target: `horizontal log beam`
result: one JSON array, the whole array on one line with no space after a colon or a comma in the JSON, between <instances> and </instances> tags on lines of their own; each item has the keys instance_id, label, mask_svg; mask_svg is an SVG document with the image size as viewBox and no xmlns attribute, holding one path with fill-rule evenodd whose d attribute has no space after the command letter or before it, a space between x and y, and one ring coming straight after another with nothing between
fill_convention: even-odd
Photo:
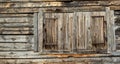
<instances>
[{"instance_id":1,"label":"horizontal log beam","mask_svg":"<svg viewBox=\"0 0 120 64\"><path fill-rule=\"evenodd\" d=\"M21 2L23 3L19 2L3 2L5 3L1 2L0 3L0 8L7 8L20 7L20 8L23 7L32 7L30 8L37 7L44 7L57 6L120 6L120 1L78 1L80 2L76 1L72 1L74 2Z\"/></svg>"},{"instance_id":2,"label":"horizontal log beam","mask_svg":"<svg viewBox=\"0 0 120 64\"><path fill-rule=\"evenodd\" d=\"M68 1L99 1L97 0L0 0L0 2L51 2L55 1L53 2L58 1L65 1L63 2ZM98 0L101 1L117 1L115 0Z\"/></svg>"},{"instance_id":3,"label":"horizontal log beam","mask_svg":"<svg viewBox=\"0 0 120 64\"><path fill-rule=\"evenodd\" d=\"M80 11L104 11L104 7L101 6L83 6L83 7L51 7L51 8L41 8L41 10L44 9L44 11L48 11L49 12L49 11L52 11L53 12L53 11L56 11L57 12L59 10L59 12L66 12L67 11L68 12L68 10L70 10L70 12L74 12L76 10L76 11L79 11L80 10ZM39 9L40 9L40 8L29 8L28 6L27 8L0 8L0 13L12 13L13 14L13 13L18 13L19 14L20 13L24 14L24 13L27 14L27 13L34 13L34 12L38 12ZM51 9L53 9L51 10ZM54 10L52 11L52 10Z\"/></svg>"}]
</instances>

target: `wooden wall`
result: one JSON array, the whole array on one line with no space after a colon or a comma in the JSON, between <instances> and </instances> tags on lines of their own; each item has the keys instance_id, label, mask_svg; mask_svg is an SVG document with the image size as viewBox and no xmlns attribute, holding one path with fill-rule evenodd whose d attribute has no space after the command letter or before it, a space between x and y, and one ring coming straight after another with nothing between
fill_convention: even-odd
<instances>
[{"instance_id":1,"label":"wooden wall","mask_svg":"<svg viewBox=\"0 0 120 64\"><path fill-rule=\"evenodd\" d=\"M120 2L119 0L113 1L76 1L68 0L70 1L65 0L60 2L55 0L50 2L50 0L45 2L39 0L30 0L32 1L26 0L22 1L14 0L8 0L10 1L5 0L1 0L0 3L0 55L0 63L3 64L119 64L120 60L119 59L120 52L116 51L119 47L118 45L116 50L116 47L115 49L116 44L112 43L114 42L114 36L111 34L114 33L112 28L114 27L113 22L113 12L112 14L110 13L114 10L120 10ZM40 27L43 27L43 39L46 41L42 41L45 43L39 45L37 40L36 36L38 37L42 35L37 33L37 31L41 31ZM51 52L48 54L44 54L42 55L39 50L39 46L43 49L42 52L50 51L48 49L60 52L59 54L52 54ZM53 13L48 13L43 16L41 16L41 11L45 12L42 10L45 9L45 11L58 11ZM43 20L39 18L43 17L44 19L43 25L43 26L36 24ZM82 50L85 51L85 50L89 52L85 53L86 54L77 53ZM98 50L97 53L99 54L93 53L88 53L91 51L95 51ZM73 12L71 12L67 13L65 12L69 10ZM106 50L104 51L102 53L98 51L102 50ZM105 24L109 22L106 21L110 21L110 24ZM63 54L63 53L67 51L67 54ZM120 32L115 33L118 35L119 33ZM111 38L109 39L105 38L107 37ZM53 37L48 37L48 36L52 36ZM110 34L109 36L106 34ZM49 46L49 44L51 45L53 46ZM64 11L61 13L59 12ZM77 21L75 22L72 21ZM41 26L39 27L36 26ZM110 46L112 45L113 47Z\"/></svg>"}]
</instances>

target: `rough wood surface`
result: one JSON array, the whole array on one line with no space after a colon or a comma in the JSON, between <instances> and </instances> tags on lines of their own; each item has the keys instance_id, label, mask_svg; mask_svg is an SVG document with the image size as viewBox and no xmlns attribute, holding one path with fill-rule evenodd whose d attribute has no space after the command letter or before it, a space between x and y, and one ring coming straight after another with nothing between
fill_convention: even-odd
<instances>
[{"instance_id":1,"label":"rough wood surface","mask_svg":"<svg viewBox=\"0 0 120 64\"><path fill-rule=\"evenodd\" d=\"M102 42L106 43L105 36L102 34L106 34L106 24L102 21L108 21L107 22L107 36L111 39L108 39L108 52L115 51L114 37L113 34L114 34L113 27L113 10L119 10L120 10L119 4L120 5L119 0L115 1L85 1L61 2L38 2L38 0L24 0L18 1L20 0L8 0L10 1L4 0L0 0L5 3L0 3L0 14L1 19L0 24L0 32L2 35L0 35L0 42L1 40L0 47L0 51L1 49L0 56L0 63L3 64L64 64L114 64L119 64L120 60L119 56L119 52L115 52L111 54L97 54L100 53L94 54L90 54L90 51L94 49L95 48L92 48L94 42L92 42L93 40L93 36L92 38L90 37L94 35L97 42L97 45L95 41L95 45L98 47L106 49L107 48L103 46L107 45L102 43ZM51 44L50 50L56 50L61 53L59 54L52 54L51 52L45 55L42 55L38 52L34 52L34 50L40 51L40 52L44 52L46 50L43 48L44 44L48 48ZM34 13L38 13L38 26L34 23L33 25L33 15ZM49 13L46 19L44 16L44 12L46 12L50 13L50 15ZM93 18L93 22L91 19L92 16L100 16L100 18ZM38 45L33 42L37 41L36 36L40 37L39 38L38 41ZM88 54L82 54L81 55L81 49L83 53L86 50ZM43 43L45 38L48 42L45 44ZM105 11L105 6L106 7L111 7ZM48 33L43 33L47 30L44 29L47 28ZM71 51L77 51L74 53L72 55ZM15 33L13 34L20 34L18 35L9 35L11 34ZM46 38L44 35L51 36ZM34 30L38 31L38 36L37 34ZM106 17L104 17L105 13L107 13ZM14 13L12 14L5 14L7 13ZM102 50L98 48L99 51L103 51ZM94 34L91 33L96 33L96 37ZM37 46L40 47L36 50ZM63 53L67 52L66 54L61 54ZM99 40L99 46L98 44L97 46L98 42ZM75 45L73 49L73 44ZM75 53L79 51L80 53ZM7 59L2 59L4 58L9 58ZM74 15L73 11L74 12L76 13ZM23 32L21 34L20 30L21 31ZM10 34L8 35L4 35L5 34ZM103 16L105 19L103 20ZM34 28L39 27L36 29ZM57 19L57 20L54 19L58 18ZM37 26L32 26L35 25ZM100 26L102 27L97 27ZM19 35L22 34L24 35ZM33 35L36 34L35 36ZM32 37L34 36L35 38Z\"/></svg>"},{"instance_id":2,"label":"rough wood surface","mask_svg":"<svg viewBox=\"0 0 120 64\"><path fill-rule=\"evenodd\" d=\"M115 40L114 42L115 38L114 33L114 28L113 30L114 26L114 13L112 9L111 11L109 7L107 7L106 10L106 14L107 28L107 33L108 43L107 41L108 47L108 52L110 53L114 51L115 51L116 47L115 49Z\"/></svg>"},{"instance_id":3,"label":"rough wood surface","mask_svg":"<svg viewBox=\"0 0 120 64\"><path fill-rule=\"evenodd\" d=\"M38 49L38 44L39 46L38 39L38 13L34 13L33 23L34 25L34 49L37 53Z\"/></svg>"},{"instance_id":4,"label":"rough wood surface","mask_svg":"<svg viewBox=\"0 0 120 64\"><path fill-rule=\"evenodd\" d=\"M104 22L105 12L75 12L76 13L71 12L67 12L67 9L66 12L60 12L58 13L51 11L52 12L48 11L42 10L44 14L43 29L43 46L40 47L43 47L43 51L46 52L53 52L55 53L59 51L62 53L69 53L67 52L72 53L76 52L85 53L90 53L94 52L95 54L95 51L99 53L101 49L101 52L101 53L105 53L106 52L102 52L102 50L106 50L107 49L106 46L107 46L106 44L106 40L104 39L106 31L106 27L104 27Z\"/></svg>"},{"instance_id":5,"label":"rough wood surface","mask_svg":"<svg viewBox=\"0 0 120 64\"><path fill-rule=\"evenodd\" d=\"M40 10L39 9L38 18L38 44L39 42L38 46L38 50L41 54L43 51L43 25L44 17L44 13Z\"/></svg>"},{"instance_id":6,"label":"rough wood surface","mask_svg":"<svg viewBox=\"0 0 120 64\"><path fill-rule=\"evenodd\" d=\"M8 1L4 2L6 1L1 2L0 0L0 7L3 8L7 8L20 7L42 7L55 6L116 6L120 5L120 1L119 0L109 1L111 0L107 1L99 1L101 0L97 1L93 0L95 1L75 1L63 2L59 2L63 0L58 1L54 2L56 1L52 2L47 1L45 2L40 2L40 0L36 1L27 1L17 0L16 2L14 1L10 1L6 2Z\"/></svg>"}]
</instances>

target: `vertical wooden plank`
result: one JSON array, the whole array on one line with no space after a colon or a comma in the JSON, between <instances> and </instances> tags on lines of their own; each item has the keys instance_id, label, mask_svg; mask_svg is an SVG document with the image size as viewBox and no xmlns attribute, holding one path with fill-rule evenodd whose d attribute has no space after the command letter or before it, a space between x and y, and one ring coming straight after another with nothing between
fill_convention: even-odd
<instances>
[{"instance_id":1,"label":"vertical wooden plank","mask_svg":"<svg viewBox=\"0 0 120 64\"><path fill-rule=\"evenodd\" d=\"M34 13L33 21L34 25L34 51L38 52L38 13Z\"/></svg>"},{"instance_id":2,"label":"vertical wooden plank","mask_svg":"<svg viewBox=\"0 0 120 64\"><path fill-rule=\"evenodd\" d=\"M49 35L48 33L49 39L48 37L49 41L49 44L53 44L53 29L52 31L53 27L52 29L53 22L53 18L51 17L53 17L53 13L49 13L49 18L52 18L52 21L51 19L47 20L49 21L48 25L50 25L48 27L50 31L49 33L48 31ZM50 50L53 51L54 47L52 45L48 45L50 46Z\"/></svg>"},{"instance_id":3,"label":"vertical wooden plank","mask_svg":"<svg viewBox=\"0 0 120 64\"><path fill-rule=\"evenodd\" d=\"M58 40L58 24L59 14L58 13L54 13L54 19L55 17L54 24L54 32L55 30L54 39L54 43L57 45L55 47L58 52L59 50L58 45L59 47Z\"/></svg>"},{"instance_id":4,"label":"vertical wooden plank","mask_svg":"<svg viewBox=\"0 0 120 64\"><path fill-rule=\"evenodd\" d=\"M81 32L82 31L83 43L82 42L83 45L83 49L86 49L85 42L86 44L86 37L85 39L86 35L86 31L85 33L86 25L85 27L86 23L85 19L86 17L85 16L85 12L82 12L82 22L81 20L82 24L81 22L82 28Z\"/></svg>"},{"instance_id":5,"label":"vertical wooden plank","mask_svg":"<svg viewBox=\"0 0 120 64\"><path fill-rule=\"evenodd\" d=\"M60 53L64 52L63 51L63 47L62 34L62 28L63 18L63 14L62 13L58 13L59 18L58 19L58 46L59 44L58 48Z\"/></svg>"},{"instance_id":6,"label":"vertical wooden plank","mask_svg":"<svg viewBox=\"0 0 120 64\"><path fill-rule=\"evenodd\" d=\"M84 40L83 35L83 31L82 33L83 29L83 16L82 18L83 14L82 12L78 12L78 16L79 28L79 32L78 30L79 34L79 41L78 45L79 43L78 49L84 49L84 44L83 46L84 43L84 41L83 38Z\"/></svg>"},{"instance_id":7,"label":"vertical wooden plank","mask_svg":"<svg viewBox=\"0 0 120 64\"><path fill-rule=\"evenodd\" d=\"M90 21L89 16L89 12L83 12L85 13L84 17L85 19L84 23L85 21L85 27L84 25L85 29L85 49L87 49L88 43L88 24L87 26L89 19Z\"/></svg>"},{"instance_id":8,"label":"vertical wooden plank","mask_svg":"<svg viewBox=\"0 0 120 64\"><path fill-rule=\"evenodd\" d=\"M44 20L44 15L42 11L40 10L42 9L39 9L38 18L38 50L41 54L43 50L43 20L44 22L43 18Z\"/></svg>"},{"instance_id":9,"label":"vertical wooden plank","mask_svg":"<svg viewBox=\"0 0 120 64\"><path fill-rule=\"evenodd\" d=\"M56 30L57 26L56 22L57 24L56 13L54 13L53 16L54 20L53 21L53 36L54 48L57 52L58 48L57 49L58 46L57 41L56 43L57 37L57 31Z\"/></svg>"},{"instance_id":10,"label":"vertical wooden plank","mask_svg":"<svg viewBox=\"0 0 120 64\"><path fill-rule=\"evenodd\" d=\"M115 30L114 28L113 30L113 44L112 42L113 48L113 52L116 51L116 45L117 47L116 42L115 34ZM113 29L115 26L115 24L114 17L115 19L114 10L111 10L111 22L113 23L113 27L112 25Z\"/></svg>"},{"instance_id":11,"label":"vertical wooden plank","mask_svg":"<svg viewBox=\"0 0 120 64\"><path fill-rule=\"evenodd\" d=\"M63 31L64 35L63 34L64 42L64 51L68 51L67 52L69 51L69 47L68 36L68 24L69 18L68 20L69 13L64 13L64 25L63 23L64 27L64 33Z\"/></svg>"},{"instance_id":12,"label":"vertical wooden plank","mask_svg":"<svg viewBox=\"0 0 120 64\"><path fill-rule=\"evenodd\" d=\"M66 22L67 16L66 18L67 14L68 13L63 13L63 22L61 21L63 26L62 27L62 37L63 47L63 51L67 50L66 49Z\"/></svg>"},{"instance_id":13,"label":"vertical wooden plank","mask_svg":"<svg viewBox=\"0 0 120 64\"><path fill-rule=\"evenodd\" d=\"M69 29L68 34L69 37L68 38L69 42L68 40L69 43L70 49L71 52L73 50L72 46L73 42L73 25L74 19L73 21L74 14L72 12L70 15L69 13L69 17L68 26L68 31Z\"/></svg>"},{"instance_id":14,"label":"vertical wooden plank","mask_svg":"<svg viewBox=\"0 0 120 64\"><path fill-rule=\"evenodd\" d=\"M73 36L72 34L73 38L73 39L72 43L73 41L72 46L73 51L71 52L76 52L76 34L77 22L77 12L74 12L74 15L73 20L74 18L73 23Z\"/></svg>"},{"instance_id":15,"label":"vertical wooden plank","mask_svg":"<svg viewBox=\"0 0 120 64\"><path fill-rule=\"evenodd\" d=\"M70 13L67 13L66 22L66 48L69 52L70 50L70 46L68 40L69 42L68 36L69 38L68 33L68 25L69 17Z\"/></svg>"},{"instance_id":16,"label":"vertical wooden plank","mask_svg":"<svg viewBox=\"0 0 120 64\"><path fill-rule=\"evenodd\" d=\"M82 46L81 39L82 41L81 36L81 16L82 16L81 12L78 12L77 17L78 15L78 28L79 32L78 30L79 35L78 33L79 40L78 44L76 45L78 45L77 49L81 49L81 44Z\"/></svg>"},{"instance_id":17,"label":"vertical wooden plank","mask_svg":"<svg viewBox=\"0 0 120 64\"><path fill-rule=\"evenodd\" d=\"M86 49L86 45L85 47L86 41L86 37L85 39L86 35L86 20L85 22L86 18L85 14L87 13L83 12L82 12L83 15L82 16L83 22L82 20L83 24L83 35L84 39L83 37L84 42L83 45L84 45L84 49Z\"/></svg>"},{"instance_id":18,"label":"vertical wooden plank","mask_svg":"<svg viewBox=\"0 0 120 64\"><path fill-rule=\"evenodd\" d=\"M85 48L89 50L91 50L92 46L91 40L90 29L91 16L91 12L86 12L86 21L85 19L86 23L86 35L87 33L86 38L87 38L86 41Z\"/></svg>"},{"instance_id":19,"label":"vertical wooden plank","mask_svg":"<svg viewBox=\"0 0 120 64\"><path fill-rule=\"evenodd\" d=\"M79 20L78 13L80 12L76 12L77 14L76 13L77 21L77 29L76 27L77 32L76 35L77 33L77 37L76 41L77 39L76 44L76 49L80 49L78 48L79 46L79 39L80 41L79 34L80 34L79 31L80 28L78 27L80 26L79 24Z\"/></svg>"},{"instance_id":20,"label":"vertical wooden plank","mask_svg":"<svg viewBox=\"0 0 120 64\"><path fill-rule=\"evenodd\" d=\"M113 25L112 26L113 30L112 28L113 33L112 37L113 35L113 43L112 41L113 49L112 47L113 53L116 49L116 44L115 39L116 41L115 34L115 28L114 30L115 25L114 18L115 18L114 14L114 10L112 10L110 11L111 15L111 21Z\"/></svg>"},{"instance_id":21,"label":"vertical wooden plank","mask_svg":"<svg viewBox=\"0 0 120 64\"><path fill-rule=\"evenodd\" d=\"M76 39L77 37L76 42L77 51L80 52L86 49L86 45L87 41L86 38L87 40L86 35L87 37L86 26L86 12L77 12L77 16L75 17L77 17L76 26L76 37L77 35Z\"/></svg>"},{"instance_id":22,"label":"vertical wooden plank","mask_svg":"<svg viewBox=\"0 0 120 64\"><path fill-rule=\"evenodd\" d=\"M106 7L106 14L107 28L107 40L108 38L107 43L107 48L108 46L107 52L110 53L111 53L116 50L115 39L114 26L114 11L112 9L111 11L109 7Z\"/></svg>"}]
</instances>

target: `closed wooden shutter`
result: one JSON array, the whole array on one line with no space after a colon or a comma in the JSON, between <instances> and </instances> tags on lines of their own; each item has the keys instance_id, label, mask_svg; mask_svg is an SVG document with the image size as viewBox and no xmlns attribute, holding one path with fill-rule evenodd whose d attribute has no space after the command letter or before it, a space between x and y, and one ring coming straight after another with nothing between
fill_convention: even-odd
<instances>
[{"instance_id":1,"label":"closed wooden shutter","mask_svg":"<svg viewBox=\"0 0 120 64\"><path fill-rule=\"evenodd\" d=\"M43 52L49 52L66 53L75 53L73 52L82 53L98 53L96 52L104 53L106 53L102 51L105 50L105 52L107 48L106 43L106 21L104 20L105 16L105 12L74 12L68 13L70 12L60 13L61 12L57 13L53 12L48 13L50 12L45 12L43 16L44 16L43 19L44 17L43 24Z\"/></svg>"},{"instance_id":2,"label":"closed wooden shutter","mask_svg":"<svg viewBox=\"0 0 120 64\"><path fill-rule=\"evenodd\" d=\"M107 39L106 32L106 27L107 29L106 25L106 21L104 20L105 16L105 12L75 12L76 15L75 16L77 20L73 22L77 22L74 24L76 25L75 29L76 27L75 31L76 31L75 35L76 43L75 41L76 45L76 48L77 52L86 53L92 53L101 52L106 53L102 51L106 51L107 50L106 43L106 37Z\"/></svg>"},{"instance_id":3,"label":"closed wooden shutter","mask_svg":"<svg viewBox=\"0 0 120 64\"><path fill-rule=\"evenodd\" d=\"M72 25L73 21L73 13L45 13L44 16L45 16L44 18L43 29L44 27L43 32L44 37L43 41L43 45L44 51L60 52L68 52L72 50L70 45L72 45L73 39L72 41L73 37L72 35L73 33Z\"/></svg>"}]
</instances>

